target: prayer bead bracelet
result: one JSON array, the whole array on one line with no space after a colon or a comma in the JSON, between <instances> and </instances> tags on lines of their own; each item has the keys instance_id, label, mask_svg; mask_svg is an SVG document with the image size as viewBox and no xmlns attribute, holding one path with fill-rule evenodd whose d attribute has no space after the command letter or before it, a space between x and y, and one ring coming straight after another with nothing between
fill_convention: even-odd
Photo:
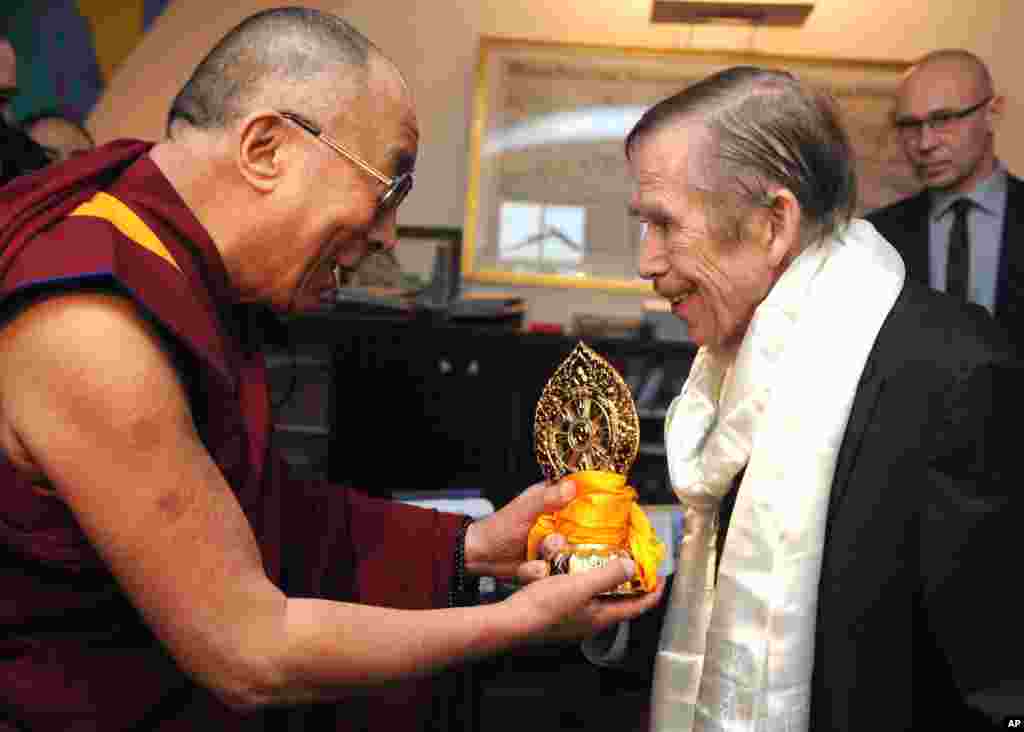
<instances>
[{"instance_id":1,"label":"prayer bead bracelet","mask_svg":"<svg viewBox=\"0 0 1024 732\"><path fill-rule=\"evenodd\" d=\"M473 521L471 517L465 517L457 531L454 561L454 571L451 579L449 591L449 607L455 607L475 604L475 598L467 598L465 562L465 541L468 528Z\"/></svg>"}]
</instances>

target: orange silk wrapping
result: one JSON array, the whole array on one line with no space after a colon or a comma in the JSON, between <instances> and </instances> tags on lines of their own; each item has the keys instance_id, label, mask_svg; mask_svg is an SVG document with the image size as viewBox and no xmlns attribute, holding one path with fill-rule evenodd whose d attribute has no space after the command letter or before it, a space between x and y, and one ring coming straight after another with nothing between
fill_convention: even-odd
<instances>
[{"instance_id":1,"label":"orange silk wrapping","mask_svg":"<svg viewBox=\"0 0 1024 732\"><path fill-rule=\"evenodd\" d=\"M607 471L582 471L566 476L575 483L576 495L569 505L558 512L540 515L528 535L528 559L538 559L540 542L549 534L555 532L562 534L570 544L604 544L628 549L636 564L638 578L645 591L653 591L657 582L657 568L664 556L665 548L656 535L645 513L636 503L637 494L633 488L627 485L625 476Z\"/></svg>"}]
</instances>

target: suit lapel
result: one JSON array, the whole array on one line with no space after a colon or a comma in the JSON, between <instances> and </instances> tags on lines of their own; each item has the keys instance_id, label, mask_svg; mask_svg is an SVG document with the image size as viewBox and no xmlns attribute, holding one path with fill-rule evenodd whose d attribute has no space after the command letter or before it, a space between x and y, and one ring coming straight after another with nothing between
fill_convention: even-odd
<instances>
[{"instance_id":1,"label":"suit lapel","mask_svg":"<svg viewBox=\"0 0 1024 732\"><path fill-rule=\"evenodd\" d=\"M1002 238L997 289L996 315L998 320L1008 325L1018 320L1019 303L1024 293L1024 248L1018 243L1018 238L1024 234L1024 191L1024 182L1009 176L1007 198Z\"/></svg>"},{"instance_id":2,"label":"suit lapel","mask_svg":"<svg viewBox=\"0 0 1024 732\"><path fill-rule=\"evenodd\" d=\"M862 440L872 415L883 385L882 371L876 362L877 342L866 364L856 391L847 426L837 460L829 502L828 519L829 524L839 508L850 478Z\"/></svg>"},{"instance_id":3,"label":"suit lapel","mask_svg":"<svg viewBox=\"0 0 1024 732\"><path fill-rule=\"evenodd\" d=\"M907 239L907 245L899 249L905 260L908 278L926 284L930 284L930 202L927 192L923 191L907 202L914 209L906 219L908 224Z\"/></svg>"},{"instance_id":4,"label":"suit lapel","mask_svg":"<svg viewBox=\"0 0 1024 732\"><path fill-rule=\"evenodd\" d=\"M877 341L866 363L857 388L837 461L830 494L827 524L831 522L840 505L848 485L864 435L870 422L884 383L882 371L878 364L876 354L879 350ZM744 473L742 470L734 480L732 488L723 500L719 513L720 524L717 551L720 558L736 498L737 490Z\"/></svg>"}]
</instances>

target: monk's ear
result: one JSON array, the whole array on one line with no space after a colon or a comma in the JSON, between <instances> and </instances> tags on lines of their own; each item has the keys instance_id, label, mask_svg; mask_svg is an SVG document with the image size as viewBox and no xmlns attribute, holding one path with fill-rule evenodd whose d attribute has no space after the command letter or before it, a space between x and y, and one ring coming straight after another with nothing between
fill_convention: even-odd
<instances>
[{"instance_id":1,"label":"monk's ear","mask_svg":"<svg viewBox=\"0 0 1024 732\"><path fill-rule=\"evenodd\" d=\"M1003 118L1005 110L1005 96L996 93L990 101L985 112L990 128L994 129Z\"/></svg>"},{"instance_id":2,"label":"monk's ear","mask_svg":"<svg viewBox=\"0 0 1024 732\"><path fill-rule=\"evenodd\" d=\"M237 166L240 174L254 188L262 192L270 192L278 185L283 176L285 166L284 161L283 148L290 130L285 120L278 115L271 113L256 113L244 119L240 125L237 141Z\"/></svg>"}]
</instances>

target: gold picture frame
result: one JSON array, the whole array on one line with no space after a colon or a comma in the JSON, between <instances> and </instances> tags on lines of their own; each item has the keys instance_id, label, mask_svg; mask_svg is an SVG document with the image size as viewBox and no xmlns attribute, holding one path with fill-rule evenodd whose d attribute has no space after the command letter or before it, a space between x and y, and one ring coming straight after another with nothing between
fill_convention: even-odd
<instances>
[{"instance_id":1,"label":"gold picture frame","mask_svg":"<svg viewBox=\"0 0 1024 732\"><path fill-rule=\"evenodd\" d=\"M645 108L717 70L739 64L784 68L831 91L844 115L858 163L862 210L868 210L914 193L918 188L889 122L892 97L909 62L793 57L705 50L628 48L482 37L480 44L470 137L469 164L461 261L462 280L477 283L589 288L642 293L651 291L650 284L634 275L641 233L639 223L628 215L627 204L631 189L621 142Z\"/></svg>"}]
</instances>

